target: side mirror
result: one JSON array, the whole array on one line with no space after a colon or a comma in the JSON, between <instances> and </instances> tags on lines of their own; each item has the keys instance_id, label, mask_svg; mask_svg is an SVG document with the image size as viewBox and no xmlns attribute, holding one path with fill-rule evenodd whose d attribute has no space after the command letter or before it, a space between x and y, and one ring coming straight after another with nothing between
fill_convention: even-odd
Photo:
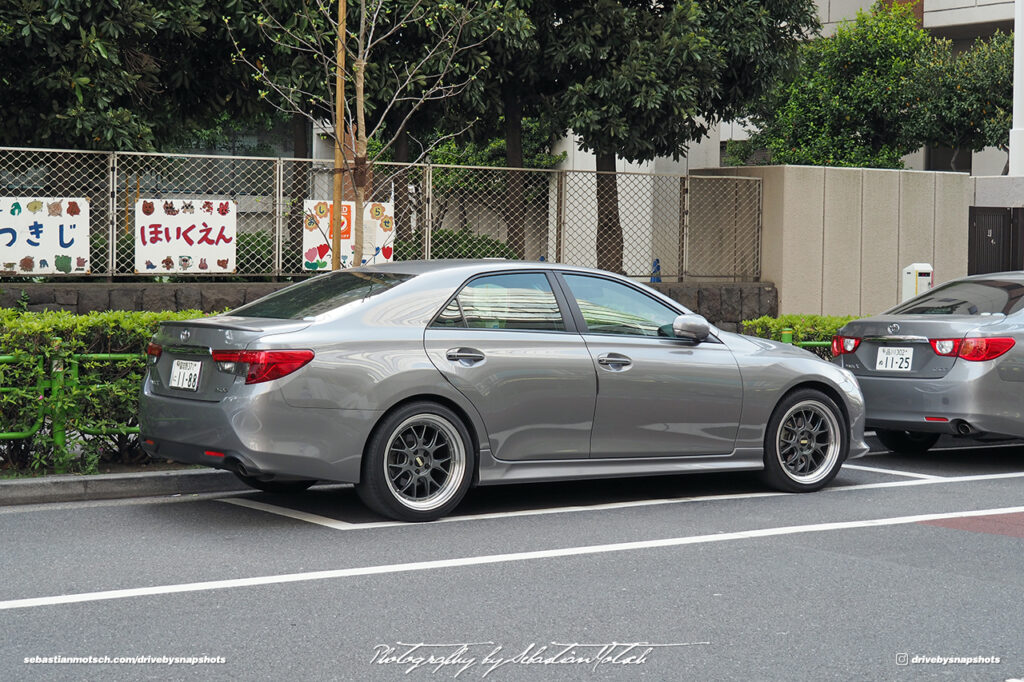
<instances>
[{"instance_id":1,"label":"side mirror","mask_svg":"<svg viewBox=\"0 0 1024 682\"><path fill-rule=\"evenodd\" d=\"M699 343L707 339L710 333L710 325L703 316L695 314L684 314L676 317L673 323L673 330L675 337Z\"/></svg>"}]
</instances>

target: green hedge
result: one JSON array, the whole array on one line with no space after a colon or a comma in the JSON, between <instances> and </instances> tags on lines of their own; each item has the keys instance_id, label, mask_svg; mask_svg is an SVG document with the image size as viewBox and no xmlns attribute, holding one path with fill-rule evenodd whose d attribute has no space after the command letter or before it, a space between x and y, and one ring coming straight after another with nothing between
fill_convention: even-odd
<instances>
[{"instance_id":1,"label":"green hedge","mask_svg":"<svg viewBox=\"0 0 1024 682\"><path fill-rule=\"evenodd\" d=\"M744 321L741 328L744 334L775 340L782 340L782 330L789 329L793 330L793 342L810 341L830 341L837 331L848 322L858 318L854 316L791 315L790 315L785 315L777 317L763 316L755 319Z\"/></svg>"},{"instance_id":2,"label":"green hedge","mask_svg":"<svg viewBox=\"0 0 1024 682\"><path fill-rule=\"evenodd\" d=\"M146 461L135 434L89 436L80 432L79 428L106 429L137 425L137 400L145 364L142 354L161 321L202 317L202 311L162 312L95 312L82 316L60 311L33 313L0 308L0 355L15 356L18 362L0 364L0 432L23 432L33 427L39 415L39 407L43 404L66 414L67 440L63 448L54 442L51 416L47 415L41 430L26 438L0 440L0 474L17 472L94 473L101 461L139 463ZM100 354L138 354L136 359L110 362L83 359L79 364L79 383L59 391L39 391L39 382L51 380L53 363L70 368L73 354Z\"/></svg>"}]
</instances>

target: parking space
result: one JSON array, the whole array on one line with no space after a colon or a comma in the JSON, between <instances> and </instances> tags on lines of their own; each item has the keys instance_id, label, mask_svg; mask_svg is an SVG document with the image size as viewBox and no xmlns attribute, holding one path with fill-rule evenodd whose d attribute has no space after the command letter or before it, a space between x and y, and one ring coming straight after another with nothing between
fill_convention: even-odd
<instances>
[{"instance_id":1,"label":"parking space","mask_svg":"<svg viewBox=\"0 0 1024 682\"><path fill-rule=\"evenodd\" d=\"M831 487L815 495L789 495L767 491L755 474L716 474L479 488L448 520L420 525L388 522L364 510L350 486L319 486L299 495L238 494L0 508L0 575L0 625L8 635L0 647L0 679L92 679L99 675L90 666L25 666L24 658L49 655L210 654L227 662L190 668L107 666L98 673L105 678L296 679L454 679L457 666L413 667L393 661L409 643L422 643L430 655L452 654L464 643L462 658L475 660L458 679L482 679L486 652L509 658L528 648L575 642L580 659L595 652L589 645L637 642L660 644L635 666L504 663L486 679L890 679L1007 680L1024 675L1024 652L1016 616L1024 605L1019 557L1024 545L1024 446L944 449L911 459L877 451L846 466ZM979 665L911 664L913 656L986 659Z\"/></svg>"}]
</instances>

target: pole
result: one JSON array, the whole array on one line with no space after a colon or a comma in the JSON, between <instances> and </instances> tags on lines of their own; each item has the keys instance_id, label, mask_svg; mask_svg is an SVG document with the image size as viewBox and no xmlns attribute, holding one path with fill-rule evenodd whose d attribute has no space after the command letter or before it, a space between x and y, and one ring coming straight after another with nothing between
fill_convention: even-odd
<instances>
[{"instance_id":1,"label":"pole","mask_svg":"<svg viewBox=\"0 0 1024 682\"><path fill-rule=\"evenodd\" d=\"M344 88L345 54L344 45L346 10L346 0L339 0L338 11L338 32L336 46L337 69L336 74L335 138L331 233L332 270L339 270L341 266L341 240L342 188L343 170L345 166L345 155L343 144L345 126L344 119Z\"/></svg>"},{"instance_id":2,"label":"pole","mask_svg":"<svg viewBox=\"0 0 1024 682\"><path fill-rule=\"evenodd\" d=\"M1008 172L1010 176L1024 176L1024 0L1015 0L1014 7L1014 59L1012 128L1009 137L1009 168Z\"/></svg>"}]
</instances>

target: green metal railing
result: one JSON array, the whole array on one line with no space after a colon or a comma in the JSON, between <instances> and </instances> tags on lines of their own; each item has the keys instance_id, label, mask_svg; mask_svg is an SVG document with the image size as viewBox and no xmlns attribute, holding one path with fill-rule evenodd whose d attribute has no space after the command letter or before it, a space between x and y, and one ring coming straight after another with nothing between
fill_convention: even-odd
<instances>
[{"instance_id":1,"label":"green metal railing","mask_svg":"<svg viewBox=\"0 0 1024 682\"><path fill-rule=\"evenodd\" d=\"M54 446L61 449L66 446L68 428L67 417L61 401L56 398L78 387L86 386L92 390L102 390L112 388L112 383L82 383L80 379L80 362L116 362L145 359L145 354L131 353L68 354L66 365L61 357L55 358L50 365L49 375L46 374L46 355L25 354L0 356L0 364L11 364L35 362L39 370L36 390L38 406L37 419L31 427L22 431L0 432L0 440L11 440L28 438L40 431L46 419L50 420ZM83 434L97 436L123 434L139 434L138 426L123 426L99 428L76 424L74 429ZM13 387L0 387L0 393L13 393L20 389ZM55 340L55 348L59 348L60 340Z\"/></svg>"},{"instance_id":2,"label":"green metal railing","mask_svg":"<svg viewBox=\"0 0 1024 682\"><path fill-rule=\"evenodd\" d=\"M794 342L793 337L794 333L792 329L785 329L781 332L780 339L782 342L804 348L808 348L812 349L817 348L831 348L831 341L800 341Z\"/></svg>"}]
</instances>

